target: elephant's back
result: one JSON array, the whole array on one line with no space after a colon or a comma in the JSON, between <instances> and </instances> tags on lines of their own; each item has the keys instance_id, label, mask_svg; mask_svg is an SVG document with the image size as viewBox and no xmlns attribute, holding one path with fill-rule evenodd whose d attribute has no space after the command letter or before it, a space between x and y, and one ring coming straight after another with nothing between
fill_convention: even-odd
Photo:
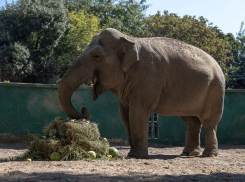
<instances>
[{"instance_id":1,"label":"elephant's back","mask_svg":"<svg viewBox=\"0 0 245 182\"><path fill-rule=\"evenodd\" d=\"M195 95L199 95L196 93L200 93L210 87L210 84L215 84L224 89L225 81L223 73L220 67L214 58L213 58L207 53L199 48L196 47L178 40L167 38L152 38L151 42L155 52L160 55L161 53L161 58L162 70L164 78L164 88L172 92L178 93L179 92L186 92L186 96L188 93L192 93Z\"/></svg>"},{"instance_id":2,"label":"elephant's back","mask_svg":"<svg viewBox=\"0 0 245 182\"><path fill-rule=\"evenodd\" d=\"M220 77L220 79L225 79L222 71L216 60L206 52L199 48L194 46L178 40L165 37L155 37L153 38L148 38L142 39L151 45L152 49L157 55L160 59L162 65L165 73L168 70L174 70L182 72L187 71L192 72L196 72L208 76L208 77L213 76Z\"/></svg>"}]
</instances>

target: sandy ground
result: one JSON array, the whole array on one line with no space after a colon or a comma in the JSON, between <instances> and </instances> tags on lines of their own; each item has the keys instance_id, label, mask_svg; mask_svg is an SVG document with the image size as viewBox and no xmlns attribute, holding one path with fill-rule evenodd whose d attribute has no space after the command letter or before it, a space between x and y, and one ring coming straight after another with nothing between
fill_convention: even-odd
<instances>
[{"instance_id":1,"label":"sandy ground","mask_svg":"<svg viewBox=\"0 0 245 182\"><path fill-rule=\"evenodd\" d=\"M4 162L0 162L0 181L24 181L29 182L50 181L65 182L96 181L114 181L118 182L129 181L216 181L245 181L245 146L220 146L220 154L216 157L212 158L194 157L181 157L179 155L184 147L170 147L156 145L149 148L150 159L145 160L129 159L113 161L71 161L67 162L63 161L58 162L38 161L28 162L24 161ZM17 144L0 144L0 158L4 158L19 155L27 150L27 145L19 143ZM126 156L129 150L129 146L115 146L119 151L121 156Z\"/></svg>"}]
</instances>

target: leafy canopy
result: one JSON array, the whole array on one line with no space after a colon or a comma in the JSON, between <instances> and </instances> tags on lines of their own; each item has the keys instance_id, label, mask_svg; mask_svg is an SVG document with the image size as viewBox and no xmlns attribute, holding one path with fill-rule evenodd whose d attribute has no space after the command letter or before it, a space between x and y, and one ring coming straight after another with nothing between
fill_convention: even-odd
<instances>
[{"instance_id":1,"label":"leafy canopy","mask_svg":"<svg viewBox=\"0 0 245 182\"><path fill-rule=\"evenodd\" d=\"M190 16L186 15L182 18L176 14L172 13L168 13L168 11L164 11L164 13L162 16L159 11L157 14L150 17L144 20L144 24L146 30L142 36L147 37L167 37L177 39L193 45L202 49L208 53L213 57L214 57L221 67L224 73L226 73L229 62L233 60L233 56L230 55L231 47L227 39L219 39L219 33L215 32L215 28L211 26L213 24L209 24L208 20L202 17L197 18L194 16Z\"/></svg>"},{"instance_id":2,"label":"leafy canopy","mask_svg":"<svg viewBox=\"0 0 245 182\"><path fill-rule=\"evenodd\" d=\"M105 28L114 28L129 35L134 36L138 36L139 33L143 31L143 20L145 17L145 10L149 7L146 3L146 0L139 0L141 1L133 0L66 0L66 6L69 11L75 11L77 12L81 10L87 12L88 14L92 14L96 16L100 21L100 27Z\"/></svg>"},{"instance_id":3,"label":"leafy canopy","mask_svg":"<svg viewBox=\"0 0 245 182\"><path fill-rule=\"evenodd\" d=\"M77 11L73 11L68 13L70 28L67 30L66 35L61 40L58 47L55 49L55 53L52 58L52 62L55 62L56 66L56 68L55 72L58 77L61 78L65 72L77 58L86 48L89 44L93 36L101 31L100 25L100 21L93 15L82 11L75 12Z\"/></svg>"},{"instance_id":4,"label":"leafy canopy","mask_svg":"<svg viewBox=\"0 0 245 182\"><path fill-rule=\"evenodd\" d=\"M23 78L23 79L29 77L31 82L43 82L43 73L47 72L51 73L54 66L47 60L52 56L54 49L58 44L60 39L68 27L68 20L66 15L66 11L63 5L62 1L52 0L47 1L43 0L20 0L15 3L7 4L0 12L0 36L0 63L3 68L5 78L17 76Z\"/></svg>"},{"instance_id":5,"label":"leafy canopy","mask_svg":"<svg viewBox=\"0 0 245 182\"><path fill-rule=\"evenodd\" d=\"M101 31L101 29L99 26L99 21L94 15L90 15L86 13L81 11L77 12L73 11L74 12L70 12L68 16L69 16L70 26L70 30L66 37L66 40L69 46L73 47L77 50L76 51L81 53L87 47L93 36Z\"/></svg>"},{"instance_id":6,"label":"leafy canopy","mask_svg":"<svg viewBox=\"0 0 245 182\"><path fill-rule=\"evenodd\" d=\"M0 10L0 66L6 79L13 78L19 78L20 81L28 82L51 83L56 83L63 75L68 68L88 45L93 36L105 28L109 27L118 29L118 30L131 36L144 37L165 37L175 38L201 48L215 58L226 75L230 88L239 88L243 82L239 81L244 73L244 44L245 40L243 25L236 38L231 34L224 34L218 27L214 27L203 17L188 16L180 17L176 14L165 12L162 16L159 12L152 16L146 17L145 11L148 7L145 0L40 0L17 0L16 3L8 4Z\"/></svg>"},{"instance_id":7,"label":"leafy canopy","mask_svg":"<svg viewBox=\"0 0 245 182\"><path fill-rule=\"evenodd\" d=\"M240 28L240 30L237 35L236 40L236 44L234 47L234 48L236 51L236 58L235 62L231 67L230 76L229 74L229 79L227 82L227 86L228 88L245 89L245 33L244 22L242 22Z\"/></svg>"}]
</instances>

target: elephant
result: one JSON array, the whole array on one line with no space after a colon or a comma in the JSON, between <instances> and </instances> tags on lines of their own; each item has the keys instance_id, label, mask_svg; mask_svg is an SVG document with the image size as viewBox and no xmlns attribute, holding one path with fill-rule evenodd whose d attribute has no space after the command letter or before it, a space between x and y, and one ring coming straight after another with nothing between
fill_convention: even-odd
<instances>
[{"instance_id":1,"label":"elephant","mask_svg":"<svg viewBox=\"0 0 245 182\"><path fill-rule=\"evenodd\" d=\"M63 111L70 117L75 119L84 118L84 114L77 112L74 108L71 102L71 97L73 93L78 87L89 79L93 81L93 98L94 102L104 91L110 90L118 99L119 110L121 118L127 133L128 142L130 146L128 157L141 159L142 158L148 158L148 141L149 119L152 113L168 116L177 116L187 124L185 140L185 146L181 155L190 156L194 156L201 155L205 157L213 157L218 154L217 127L222 115L224 106L225 80L223 72L215 59L201 49L178 40L165 37L137 38L128 36L113 28L108 28L93 37L90 44L65 73L59 85L58 92L59 103ZM201 152L200 141L200 135L201 127L203 127L205 134L205 147L203 153Z\"/></svg>"}]
</instances>

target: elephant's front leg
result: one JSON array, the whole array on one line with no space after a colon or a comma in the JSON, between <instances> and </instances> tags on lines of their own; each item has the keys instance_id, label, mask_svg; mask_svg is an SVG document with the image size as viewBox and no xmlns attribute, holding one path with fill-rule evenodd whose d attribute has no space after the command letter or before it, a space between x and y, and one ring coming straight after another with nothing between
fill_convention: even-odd
<instances>
[{"instance_id":1,"label":"elephant's front leg","mask_svg":"<svg viewBox=\"0 0 245 182\"><path fill-rule=\"evenodd\" d=\"M129 115L129 107L127 105L120 102L119 103L119 109L122 121L124 125L126 132L127 132L128 142L130 146L130 152L128 153L131 153L133 151L134 147L132 143L131 135L130 130Z\"/></svg>"},{"instance_id":2,"label":"elephant's front leg","mask_svg":"<svg viewBox=\"0 0 245 182\"><path fill-rule=\"evenodd\" d=\"M130 128L131 140L133 148L131 148L131 150L128 155L128 157L141 159L144 158L148 158L148 136L149 124L150 112L143 108L141 108L143 107L139 105L137 106L131 106L129 110L129 116Z\"/></svg>"}]
</instances>

